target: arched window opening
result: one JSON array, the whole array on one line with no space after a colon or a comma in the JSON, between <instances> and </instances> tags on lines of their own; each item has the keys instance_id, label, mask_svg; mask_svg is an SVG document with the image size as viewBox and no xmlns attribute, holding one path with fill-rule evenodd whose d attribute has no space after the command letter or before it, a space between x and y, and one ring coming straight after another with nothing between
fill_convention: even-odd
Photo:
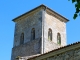
<instances>
[{"instance_id":1,"label":"arched window opening","mask_svg":"<svg viewBox=\"0 0 80 60\"><path fill-rule=\"evenodd\" d=\"M20 44L24 44L24 33L22 33L20 37Z\"/></svg>"},{"instance_id":2,"label":"arched window opening","mask_svg":"<svg viewBox=\"0 0 80 60\"><path fill-rule=\"evenodd\" d=\"M61 45L61 37L60 33L57 33L57 44Z\"/></svg>"},{"instance_id":3,"label":"arched window opening","mask_svg":"<svg viewBox=\"0 0 80 60\"><path fill-rule=\"evenodd\" d=\"M32 28L31 33L31 39L34 40L35 38L35 30L36 29Z\"/></svg>"},{"instance_id":4,"label":"arched window opening","mask_svg":"<svg viewBox=\"0 0 80 60\"><path fill-rule=\"evenodd\" d=\"M48 40L51 40L52 42L52 30L50 28L48 31Z\"/></svg>"}]
</instances>

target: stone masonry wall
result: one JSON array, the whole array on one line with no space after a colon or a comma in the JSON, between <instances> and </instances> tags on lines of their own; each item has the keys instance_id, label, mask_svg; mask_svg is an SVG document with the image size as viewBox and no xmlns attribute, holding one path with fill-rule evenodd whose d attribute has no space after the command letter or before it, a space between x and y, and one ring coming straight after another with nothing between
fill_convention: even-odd
<instances>
[{"instance_id":1,"label":"stone masonry wall","mask_svg":"<svg viewBox=\"0 0 80 60\"><path fill-rule=\"evenodd\" d=\"M41 48L41 41L42 29L41 31L42 27L42 10L38 10L40 11L35 12L28 16L24 18L22 18L22 19L17 21L16 23L15 21L15 27L14 40L14 45L12 51L12 55L11 60L16 60L14 59L18 56L28 56L36 54L39 54L41 51L40 52ZM31 32L32 28L35 28L35 39L33 42L31 39ZM21 33L24 33L24 44L20 45L20 39Z\"/></svg>"},{"instance_id":2,"label":"stone masonry wall","mask_svg":"<svg viewBox=\"0 0 80 60\"><path fill-rule=\"evenodd\" d=\"M47 39L45 39L44 48L44 53L51 51L60 47L59 45L55 43L50 41Z\"/></svg>"},{"instance_id":3,"label":"stone masonry wall","mask_svg":"<svg viewBox=\"0 0 80 60\"><path fill-rule=\"evenodd\" d=\"M17 55L18 56L22 57L25 56L29 56L37 54L38 54L42 53L40 52L41 48L41 39L40 41L41 37L40 39L33 40L26 43L22 45L20 45L16 47L15 46L12 50L12 59L10 60L16 60ZM34 44L34 42L35 42L35 43Z\"/></svg>"},{"instance_id":4,"label":"stone masonry wall","mask_svg":"<svg viewBox=\"0 0 80 60\"><path fill-rule=\"evenodd\" d=\"M50 51L59 47L61 46L65 46L66 44L66 23L61 21L53 16L49 14L46 12L45 13L44 26L44 48L45 52ZM52 41L49 41L48 38L48 30L49 28L52 29ZM60 33L61 35L61 45L59 46L57 43L57 33ZM48 41L47 42L47 40L48 40Z\"/></svg>"},{"instance_id":5,"label":"stone masonry wall","mask_svg":"<svg viewBox=\"0 0 80 60\"><path fill-rule=\"evenodd\" d=\"M17 21L15 25L14 41L14 46L12 50L12 60L14 60L16 56L20 55L21 56L30 56L31 55L40 53L42 50L40 49L43 49L44 53L52 50L58 48L58 47L66 45L66 24L58 19L54 17L46 12L45 12L44 16L45 14L44 18L42 13L43 11L44 10L40 10L36 12L35 12L28 16ZM35 35L36 43L35 41L31 43L33 44L29 43L31 42L31 32L32 28L35 28ZM48 38L48 29L51 28L52 30L52 41L49 41ZM58 31L61 35L61 45L59 46L57 43L57 35ZM21 33L24 33L24 44L22 45L20 45L20 39ZM38 43L42 41L37 42L41 37L44 38L43 41L43 43ZM37 49L38 50L34 51L35 47ZM44 37L42 37L43 34L42 33L44 33ZM42 22L43 22L43 28L42 26ZM42 32L42 29L45 31ZM34 44L39 44L37 45ZM42 19L43 17L44 19ZM43 21L41 20L45 20Z\"/></svg>"},{"instance_id":6,"label":"stone masonry wall","mask_svg":"<svg viewBox=\"0 0 80 60\"><path fill-rule=\"evenodd\" d=\"M35 34L36 32L35 37L36 38L42 37L41 36L42 32L41 34L42 30L41 31L42 26L42 21L41 23L42 17L42 11L38 11L38 12L31 14L31 15L24 18L16 22L15 27L14 40L14 46L18 46L20 43L20 39L21 33L24 33L24 43L25 43L31 40L31 32L32 28L35 28Z\"/></svg>"}]
</instances>

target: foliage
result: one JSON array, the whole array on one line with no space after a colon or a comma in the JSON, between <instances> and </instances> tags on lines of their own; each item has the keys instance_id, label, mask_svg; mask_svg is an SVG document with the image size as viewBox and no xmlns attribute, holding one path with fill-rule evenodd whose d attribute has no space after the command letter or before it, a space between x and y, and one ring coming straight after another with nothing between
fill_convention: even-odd
<instances>
[{"instance_id":1,"label":"foliage","mask_svg":"<svg viewBox=\"0 0 80 60\"><path fill-rule=\"evenodd\" d=\"M76 12L74 14L73 19L75 19L79 16L77 15L80 15L80 0L72 0L72 3L76 4L75 5Z\"/></svg>"}]
</instances>

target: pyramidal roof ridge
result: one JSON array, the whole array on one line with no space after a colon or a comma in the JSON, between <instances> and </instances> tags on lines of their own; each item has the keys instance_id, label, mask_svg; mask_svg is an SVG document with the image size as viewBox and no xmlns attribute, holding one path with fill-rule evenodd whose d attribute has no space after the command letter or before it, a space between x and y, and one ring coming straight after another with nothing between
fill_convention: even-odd
<instances>
[{"instance_id":1,"label":"pyramidal roof ridge","mask_svg":"<svg viewBox=\"0 0 80 60\"><path fill-rule=\"evenodd\" d=\"M48 9L53 12L59 16L63 18L67 21L70 21L68 19L59 14L48 7L46 5L42 4L38 6L25 13L20 15L20 16L17 17L12 20L13 21L14 21L22 16L23 16L39 8L40 7L45 7L45 9Z\"/></svg>"}]
</instances>

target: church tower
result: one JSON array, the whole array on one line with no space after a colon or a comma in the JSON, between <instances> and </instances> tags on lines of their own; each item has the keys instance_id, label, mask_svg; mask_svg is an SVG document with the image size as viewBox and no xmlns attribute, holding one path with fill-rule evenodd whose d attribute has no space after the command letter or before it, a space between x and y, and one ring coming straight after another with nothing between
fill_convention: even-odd
<instances>
[{"instance_id":1,"label":"church tower","mask_svg":"<svg viewBox=\"0 0 80 60\"><path fill-rule=\"evenodd\" d=\"M68 22L68 19L67 19L54 11L44 5L41 5L37 7L32 10L31 10L28 12L21 15L16 18L12 20L15 22L15 27L14 38L14 42L12 50L12 53L11 60L16 60L16 57L19 56L23 57L24 56L29 56L38 54L42 54L50 51L60 47L63 46L67 45L66 44L66 22Z\"/></svg>"}]
</instances>

